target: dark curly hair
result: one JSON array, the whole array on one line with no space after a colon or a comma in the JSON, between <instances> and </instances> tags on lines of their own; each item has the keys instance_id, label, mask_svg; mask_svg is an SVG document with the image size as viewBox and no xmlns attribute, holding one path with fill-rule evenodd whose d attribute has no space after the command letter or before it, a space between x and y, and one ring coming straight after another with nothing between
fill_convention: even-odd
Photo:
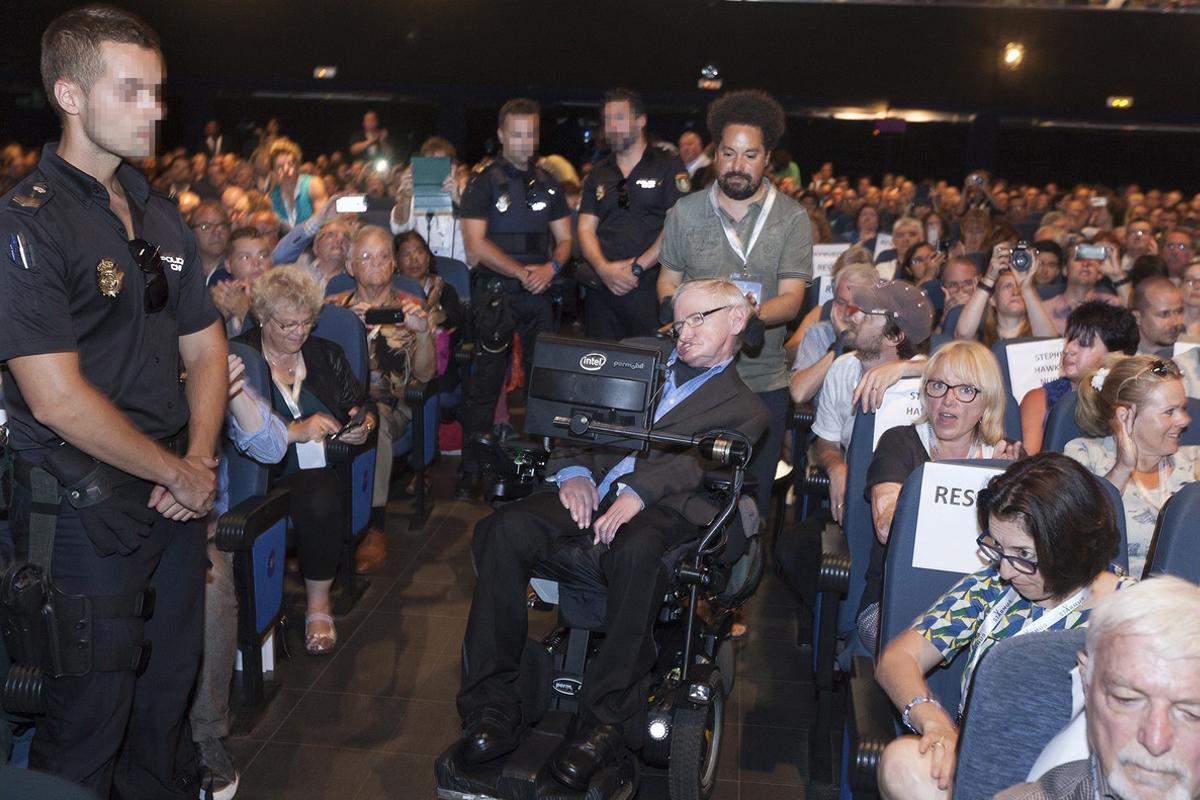
<instances>
[{"instance_id":1,"label":"dark curly hair","mask_svg":"<svg viewBox=\"0 0 1200 800\"><path fill-rule=\"evenodd\" d=\"M1004 473L991 479L977 497L977 512L980 529L987 529L990 515L1005 521L1019 522L1034 541L1039 568L1046 590L1053 596L1062 597L1086 585L1107 568L1115 553L1119 540L1118 524L1113 506L1099 480L1077 461L1059 453L1043 452L1013 463Z\"/></svg>"},{"instance_id":2,"label":"dark curly hair","mask_svg":"<svg viewBox=\"0 0 1200 800\"><path fill-rule=\"evenodd\" d=\"M726 127L732 123L757 127L761 131L764 146L768 150L773 150L784 133L786 124L784 111L780 103L763 90L740 90L725 94L710 105L707 117L707 124L712 142L719 142Z\"/></svg>"}]
</instances>

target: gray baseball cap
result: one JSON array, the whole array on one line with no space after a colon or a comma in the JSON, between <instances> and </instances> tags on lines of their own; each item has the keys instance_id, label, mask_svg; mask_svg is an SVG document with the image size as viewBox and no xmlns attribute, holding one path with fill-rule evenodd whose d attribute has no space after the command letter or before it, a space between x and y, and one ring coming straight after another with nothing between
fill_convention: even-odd
<instances>
[{"instance_id":1,"label":"gray baseball cap","mask_svg":"<svg viewBox=\"0 0 1200 800\"><path fill-rule=\"evenodd\" d=\"M924 342L930 337L933 325L933 306L927 295L911 283L901 280L881 281L872 286L857 287L852 290L853 303L865 311L871 313L885 314L896 322L897 326L903 331L910 342L917 344Z\"/></svg>"}]
</instances>

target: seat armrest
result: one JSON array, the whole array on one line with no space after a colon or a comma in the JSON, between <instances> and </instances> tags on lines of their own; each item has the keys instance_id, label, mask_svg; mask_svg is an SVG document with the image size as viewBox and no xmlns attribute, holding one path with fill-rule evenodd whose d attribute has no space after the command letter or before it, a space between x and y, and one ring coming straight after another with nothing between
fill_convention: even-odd
<instances>
[{"instance_id":1,"label":"seat armrest","mask_svg":"<svg viewBox=\"0 0 1200 800\"><path fill-rule=\"evenodd\" d=\"M273 489L267 496L253 496L244 500L235 507L222 514L218 520L215 541L218 549L229 552L251 550L256 539L289 513L289 491L285 488Z\"/></svg>"},{"instance_id":2,"label":"seat armrest","mask_svg":"<svg viewBox=\"0 0 1200 800\"><path fill-rule=\"evenodd\" d=\"M811 403L804 403L791 408L790 421L791 428L810 428L815 420L815 409Z\"/></svg>"},{"instance_id":3,"label":"seat armrest","mask_svg":"<svg viewBox=\"0 0 1200 800\"><path fill-rule=\"evenodd\" d=\"M828 523L821 532L821 556L819 568L817 588L818 592L834 592L844 597L848 593L851 568L851 558L844 532L841 527L835 523Z\"/></svg>"},{"instance_id":4,"label":"seat armrest","mask_svg":"<svg viewBox=\"0 0 1200 800\"><path fill-rule=\"evenodd\" d=\"M896 714L894 706L875 678L873 661L864 655L853 658L849 687L849 695L846 719L849 727L848 754L847 752L849 782L852 789L876 791L877 787L877 770L883 750L896 736Z\"/></svg>"},{"instance_id":5,"label":"seat armrest","mask_svg":"<svg viewBox=\"0 0 1200 800\"><path fill-rule=\"evenodd\" d=\"M405 404L414 408L422 405L432 398L436 396L438 390L436 381L423 382L412 380L405 386L404 397Z\"/></svg>"},{"instance_id":6,"label":"seat armrest","mask_svg":"<svg viewBox=\"0 0 1200 800\"><path fill-rule=\"evenodd\" d=\"M819 466L813 463L806 463L803 478L803 490L805 494L812 494L819 495L828 493L830 485L830 479L827 473Z\"/></svg>"},{"instance_id":7,"label":"seat armrest","mask_svg":"<svg viewBox=\"0 0 1200 800\"><path fill-rule=\"evenodd\" d=\"M849 766L850 786L855 789L877 789L876 774L884 749L896 736L896 712L891 700L875 679L875 664L867 656L856 656L851 667L850 680L850 691L846 713L846 723L850 728L850 740L846 757Z\"/></svg>"},{"instance_id":8,"label":"seat armrest","mask_svg":"<svg viewBox=\"0 0 1200 800\"><path fill-rule=\"evenodd\" d=\"M330 438L325 441L325 451L327 462L331 464L349 463L359 454L375 447L377 443L378 435L378 428L373 428L364 442L357 445L351 444L339 439Z\"/></svg>"}]
</instances>

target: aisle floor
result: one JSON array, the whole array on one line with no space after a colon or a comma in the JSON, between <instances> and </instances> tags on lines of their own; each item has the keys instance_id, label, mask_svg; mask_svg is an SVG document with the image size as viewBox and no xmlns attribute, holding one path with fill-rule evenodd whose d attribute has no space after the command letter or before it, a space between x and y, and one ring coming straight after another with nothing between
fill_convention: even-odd
<instances>
[{"instance_id":1,"label":"aisle floor","mask_svg":"<svg viewBox=\"0 0 1200 800\"><path fill-rule=\"evenodd\" d=\"M459 655L474 580L468 551L473 524L488 511L486 505L449 499L457 459L447 457L434 470L434 511L421 532L407 529L411 502L392 503L388 523L388 565L371 577L371 586L353 612L337 621L339 643L333 656L312 657L302 651L303 597L294 591L288 598L287 640L292 657L278 664L282 687L264 714L245 735L231 736L227 744L243 776L237 798L300 798L350 800L436 797L432 759L459 735L459 720L453 703L459 680ZM796 645L795 600L769 569L757 593L745 607L749 632L738 646L738 676L728 708L716 799L805 798L808 732L813 712L812 688L805 664L808 654ZM666 777L662 771L644 770L638 799L667 798ZM553 612L533 613L531 633L554 625Z\"/></svg>"}]
</instances>

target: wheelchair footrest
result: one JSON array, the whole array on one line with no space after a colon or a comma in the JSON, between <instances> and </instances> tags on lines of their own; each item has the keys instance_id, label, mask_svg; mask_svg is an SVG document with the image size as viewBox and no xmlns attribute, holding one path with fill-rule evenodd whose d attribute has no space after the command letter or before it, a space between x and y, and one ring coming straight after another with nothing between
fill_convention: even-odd
<instances>
[{"instance_id":1,"label":"wheelchair footrest","mask_svg":"<svg viewBox=\"0 0 1200 800\"><path fill-rule=\"evenodd\" d=\"M636 792L638 781L637 759L628 751L618 765L597 774L586 792L578 792L561 785L551 774L550 763L566 737L573 731L573 714L551 710L526 735L517 750L505 757L486 764L470 766L461 761L459 743L452 744L435 762L435 773L438 785L437 796L443 800L538 800L630 800Z\"/></svg>"}]
</instances>

